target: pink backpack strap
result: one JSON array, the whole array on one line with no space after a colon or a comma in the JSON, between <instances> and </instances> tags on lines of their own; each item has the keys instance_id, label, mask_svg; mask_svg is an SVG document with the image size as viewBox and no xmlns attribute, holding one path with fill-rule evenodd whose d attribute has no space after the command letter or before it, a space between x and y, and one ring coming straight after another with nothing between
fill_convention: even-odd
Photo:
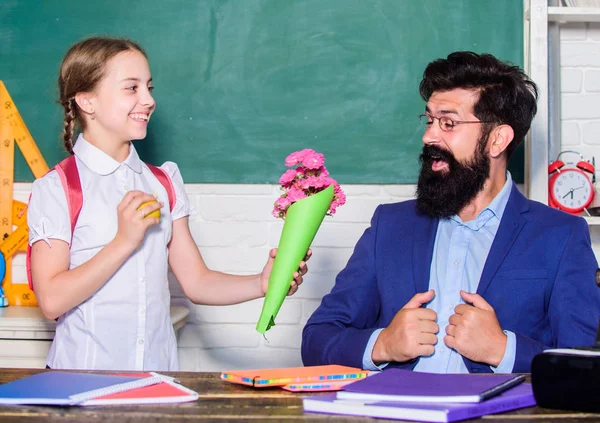
<instances>
[{"instance_id":1,"label":"pink backpack strap","mask_svg":"<svg viewBox=\"0 0 600 423\"><path fill-rule=\"evenodd\" d=\"M33 291L32 277L31 274L31 247L29 243L29 241L27 245L26 258L26 270L29 288ZM28 205L31 199L31 194L30 194L28 203Z\"/></svg>"},{"instance_id":2,"label":"pink backpack strap","mask_svg":"<svg viewBox=\"0 0 600 423\"><path fill-rule=\"evenodd\" d=\"M146 164L151 171L167 191L169 204L170 206L170 211L172 212L175 204L176 198L175 190L170 177L162 168L152 165Z\"/></svg>"},{"instance_id":3,"label":"pink backpack strap","mask_svg":"<svg viewBox=\"0 0 600 423\"><path fill-rule=\"evenodd\" d=\"M62 185L66 195L70 217L71 231L71 236L72 238L78 218L82 208L83 198L81 183L78 170L77 168L75 156L71 155L57 164L54 169L56 170L61 180Z\"/></svg>"},{"instance_id":4,"label":"pink backpack strap","mask_svg":"<svg viewBox=\"0 0 600 423\"><path fill-rule=\"evenodd\" d=\"M82 189L76 162L75 156L71 155L57 164L53 169L57 172L66 195L70 219L71 229L71 238L73 237L75 226L82 208L83 198ZM33 291L31 272L31 247L28 243L26 262L27 274L29 286Z\"/></svg>"}]
</instances>

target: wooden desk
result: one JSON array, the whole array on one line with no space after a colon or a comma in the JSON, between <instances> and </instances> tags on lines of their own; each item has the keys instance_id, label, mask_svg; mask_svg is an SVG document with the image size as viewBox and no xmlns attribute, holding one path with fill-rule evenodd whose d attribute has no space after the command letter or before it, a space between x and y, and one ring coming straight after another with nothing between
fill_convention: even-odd
<instances>
[{"instance_id":1,"label":"wooden desk","mask_svg":"<svg viewBox=\"0 0 600 423\"><path fill-rule=\"evenodd\" d=\"M116 423L124 420L130 423L218 421L253 422L329 422L392 422L396 420L377 420L365 417L353 417L308 413L302 413L302 396L307 394L292 393L276 388L258 390L221 381L218 373L176 372L163 373L178 378L183 385L198 392L199 398L198 402L169 405L154 405L87 407L13 406L0 406L0 422L73 422ZM600 420L600 414L592 414L543 409L538 407L532 407L501 414L485 416L479 419L468 421L485 421L492 423L503 421L511 421L521 423L547 421L591 422ZM1 369L0 374L0 383L5 383L29 375L45 371L36 369Z\"/></svg>"}]
</instances>

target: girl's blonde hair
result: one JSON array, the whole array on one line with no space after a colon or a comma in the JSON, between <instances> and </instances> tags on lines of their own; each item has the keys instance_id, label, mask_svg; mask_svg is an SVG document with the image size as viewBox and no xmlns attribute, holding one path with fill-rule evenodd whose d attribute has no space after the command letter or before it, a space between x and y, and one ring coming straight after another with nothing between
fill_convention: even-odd
<instances>
[{"instance_id":1,"label":"girl's blonde hair","mask_svg":"<svg viewBox=\"0 0 600 423\"><path fill-rule=\"evenodd\" d=\"M75 100L75 95L80 92L93 92L98 84L104 77L107 62L119 53L127 51L137 51L147 57L145 51L135 42L125 39L105 37L92 37L74 44L66 54L61 64L58 82L59 90L59 103L64 107L64 123L62 137L66 150L73 155L73 130L76 123L83 132L85 128L85 120Z\"/></svg>"}]
</instances>

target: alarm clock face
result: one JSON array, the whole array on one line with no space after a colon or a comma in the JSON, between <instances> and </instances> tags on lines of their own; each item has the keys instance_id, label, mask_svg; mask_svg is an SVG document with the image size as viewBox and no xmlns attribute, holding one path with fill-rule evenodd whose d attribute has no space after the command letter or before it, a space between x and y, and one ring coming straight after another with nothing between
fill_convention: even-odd
<instances>
[{"instance_id":1,"label":"alarm clock face","mask_svg":"<svg viewBox=\"0 0 600 423\"><path fill-rule=\"evenodd\" d=\"M577 169L565 169L559 173L555 174L551 180L551 188L550 195L554 206L571 213L579 213L591 203L593 196L593 187L591 181L584 173Z\"/></svg>"}]
</instances>

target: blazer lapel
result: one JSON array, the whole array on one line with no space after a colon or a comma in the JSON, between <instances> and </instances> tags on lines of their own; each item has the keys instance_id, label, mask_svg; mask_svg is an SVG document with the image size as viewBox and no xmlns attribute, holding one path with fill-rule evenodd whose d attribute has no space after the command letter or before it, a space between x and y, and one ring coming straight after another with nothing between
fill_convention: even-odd
<instances>
[{"instance_id":1,"label":"blazer lapel","mask_svg":"<svg viewBox=\"0 0 600 423\"><path fill-rule=\"evenodd\" d=\"M477 292L479 295L483 296L493 277L504 260L526 221L521 214L529 209L526 198L519 192L513 181L513 183L510 196L502 217L499 227L486 261L478 287Z\"/></svg>"},{"instance_id":2,"label":"blazer lapel","mask_svg":"<svg viewBox=\"0 0 600 423\"><path fill-rule=\"evenodd\" d=\"M418 216L413 233L413 269L416 293L425 292L429 289L430 270L432 260L434 243L438 224L438 220L422 216Z\"/></svg>"}]
</instances>

